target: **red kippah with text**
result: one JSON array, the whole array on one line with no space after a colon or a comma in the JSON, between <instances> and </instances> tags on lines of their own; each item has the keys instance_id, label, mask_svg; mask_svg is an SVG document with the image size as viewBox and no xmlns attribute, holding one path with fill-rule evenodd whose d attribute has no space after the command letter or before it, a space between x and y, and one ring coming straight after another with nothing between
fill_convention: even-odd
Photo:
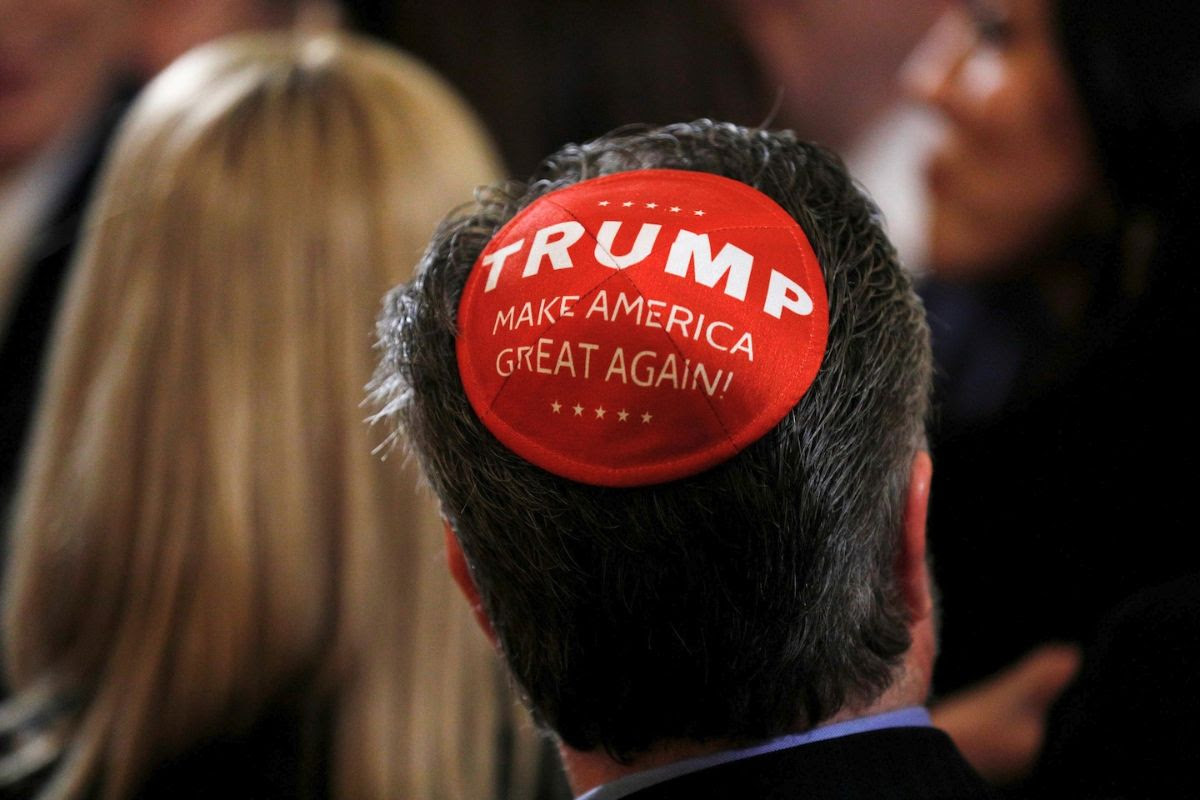
<instances>
[{"instance_id":1,"label":"red kippah with text","mask_svg":"<svg viewBox=\"0 0 1200 800\"><path fill-rule=\"evenodd\" d=\"M828 309L823 274L804 231L775 201L744 183L707 173L658 169L618 173L581 182L536 199L493 236L468 277L459 306L458 368L471 405L487 428L514 453L552 473L588 484L623 487L660 483L692 475L729 459L770 430L793 408L818 374L828 334Z\"/></svg>"}]
</instances>

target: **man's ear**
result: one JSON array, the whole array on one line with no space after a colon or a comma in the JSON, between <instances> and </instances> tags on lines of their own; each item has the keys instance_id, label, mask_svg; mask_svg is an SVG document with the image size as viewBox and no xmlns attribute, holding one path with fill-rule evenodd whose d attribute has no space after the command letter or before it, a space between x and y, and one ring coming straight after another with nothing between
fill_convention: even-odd
<instances>
[{"instance_id":1,"label":"man's ear","mask_svg":"<svg viewBox=\"0 0 1200 800\"><path fill-rule=\"evenodd\" d=\"M932 472L931 458L927 451L921 450L915 454L911 465L902 523L902 535L896 562L897 575L913 621L924 619L932 613L933 604L926 559L926 524Z\"/></svg>"},{"instance_id":2,"label":"man's ear","mask_svg":"<svg viewBox=\"0 0 1200 800\"><path fill-rule=\"evenodd\" d=\"M452 576L462 592L469 602L477 622L494 646L498 646L498 641L491 623L484 610L478 589L472 577L460 544L449 522L443 518L444 538L448 565Z\"/></svg>"}]
</instances>

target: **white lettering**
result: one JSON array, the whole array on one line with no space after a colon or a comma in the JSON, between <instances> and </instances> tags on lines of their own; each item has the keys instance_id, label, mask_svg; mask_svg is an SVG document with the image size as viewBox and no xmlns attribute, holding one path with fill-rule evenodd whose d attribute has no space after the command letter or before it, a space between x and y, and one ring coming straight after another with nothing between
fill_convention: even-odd
<instances>
[{"instance_id":1,"label":"white lettering","mask_svg":"<svg viewBox=\"0 0 1200 800\"><path fill-rule=\"evenodd\" d=\"M558 375L560 370L564 367L569 370L572 377L576 377L575 369L570 344L568 341L563 341L558 358L554 368L554 374Z\"/></svg>"},{"instance_id":2,"label":"white lettering","mask_svg":"<svg viewBox=\"0 0 1200 800\"><path fill-rule=\"evenodd\" d=\"M516 368L520 368L522 360L524 363L526 371L533 371L533 367L530 359L534 349L532 346L519 346L517 349L517 363Z\"/></svg>"},{"instance_id":3,"label":"white lettering","mask_svg":"<svg viewBox=\"0 0 1200 800\"><path fill-rule=\"evenodd\" d=\"M654 369L653 365L648 366L643 374L642 372L643 377L639 378L638 367L643 360L648 357L653 358L657 357L657 353L653 351L640 351L633 358L630 366L631 376L634 383L639 386L646 387L650 386L653 382L654 378Z\"/></svg>"},{"instance_id":4,"label":"white lettering","mask_svg":"<svg viewBox=\"0 0 1200 800\"><path fill-rule=\"evenodd\" d=\"M594 249L595 261L602 266L618 269L625 269L641 262L651 253L659 232L662 226L657 224L643 223L632 247L629 252L622 256L617 256L613 251L614 241L622 223L618 221L604 221L601 226L596 238L597 243Z\"/></svg>"},{"instance_id":5,"label":"white lettering","mask_svg":"<svg viewBox=\"0 0 1200 800\"><path fill-rule=\"evenodd\" d=\"M513 373L515 366L511 356L513 348L506 348L497 353L496 368L499 375L507 377Z\"/></svg>"},{"instance_id":6,"label":"white lettering","mask_svg":"<svg viewBox=\"0 0 1200 800\"><path fill-rule=\"evenodd\" d=\"M545 375L557 375L561 372L568 372L572 378L578 377L575 355L572 348L580 348L584 353L584 378L589 377L591 352L600 348L598 344L582 342L577 344L566 340L558 343L553 338L541 337L532 345L505 348L498 353L496 359L496 369L498 376L507 377L520 370L539 373ZM555 358L554 351L557 344L558 352L553 367L550 366L550 359Z\"/></svg>"},{"instance_id":7,"label":"white lettering","mask_svg":"<svg viewBox=\"0 0 1200 800\"><path fill-rule=\"evenodd\" d=\"M750 331L745 331L734 346L730 349L730 353L742 352L747 353L748 361L753 362L754 358L753 353L753 341Z\"/></svg>"},{"instance_id":8,"label":"white lettering","mask_svg":"<svg viewBox=\"0 0 1200 800\"><path fill-rule=\"evenodd\" d=\"M497 312L496 320L493 327L493 334L494 336L498 329L503 323L510 331L513 327L514 311L514 307L510 307L505 311L501 311Z\"/></svg>"},{"instance_id":9,"label":"white lettering","mask_svg":"<svg viewBox=\"0 0 1200 800\"><path fill-rule=\"evenodd\" d=\"M618 314L624 312L626 316L634 314L636 323L641 324L644 299L640 294L633 302L627 301L626 296L624 292L620 292L616 299L613 311L612 320L615 321Z\"/></svg>"},{"instance_id":10,"label":"white lettering","mask_svg":"<svg viewBox=\"0 0 1200 800\"><path fill-rule=\"evenodd\" d=\"M725 244L714 260L711 253L711 244L707 234L697 234L681 229L670 249L665 269L666 273L686 278L689 265L694 263L695 281L712 289L722 277L726 277L724 292L728 295L744 302L754 258L750 254L730 243Z\"/></svg>"},{"instance_id":11,"label":"white lettering","mask_svg":"<svg viewBox=\"0 0 1200 800\"><path fill-rule=\"evenodd\" d=\"M551 374L554 372L547 366L543 367L543 362L549 359L550 353L547 347L553 344L553 340L546 338L539 338L537 342L536 353L536 372L543 374Z\"/></svg>"},{"instance_id":12,"label":"white lettering","mask_svg":"<svg viewBox=\"0 0 1200 800\"><path fill-rule=\"evenodd\" d=\"M708 327L705 334L707 343L711 346L719 350L728 351L729 348L722 346L715 341L713 337L713 330L717 328L723 328L732 331L734 326L721 321L713 321Z\"/></svg>"},{"instance_id":13,"label":"white lettering","mask_svg":"<svg viewBox=\"0 0 1200 800\"><path fill-rule=\"evenodd\" d=\"M623 350L621 347L617 347L615 350L604 379L606 382L615 374L619 375L623 384L627 384L627 375Z\"/></svg>"},{"instance_id":14,"label":"white lettering","mask_svg":"<svg viewBox=\"0 0 1200 800\"><path fill-rule=\"evenodd\" d=\"M661 315L661 311L666 305L665 301L649 299L645 303L647 311L645 319L643 323L646 327L662 328Z\"/></svg>"},{"instance_id":15,"label":"white lettering","mask_svg":"<svg viewBox=\"0 0 1200 800\"><path fill-rule=\"evenodd\" d=\"M599 313L605 321L609 321L608 312L607 291L602 289L598 291L596 296L585 315L585 319L590 319L594 313Z\"/></svg>"},{"instance_id":16,"label":"white lettering","mask_svg":"<svg viewBox=\"0 0 1200 800\"><path fill-rule=\"evenodd\" d=\"M599 349L599 345L597 344L580 342L577 346L585 350L585 355L584 378L586 379L590 377L590 359L592 351Z\"/></svg>"},{"instance_id":17,"label":"white lettering","mask_svg":"<svg viewBox=\"0 0 1200 800\"><path fill-rule=\"evenodd\" d=\"M490 266L484 292L491 292L497 284L500 273L504 263L508 256L520 250L524 244L523 238L495 251L483 259L483 266Z\"/></svg>"},{"instance_id":18,"label":"white lettering","mask_svg":"<svg viewBox=\"0 0 1200 800\"><path fill-rule=\"evenodd\" d=\"M536 233L522 274L523 278L538 274L543 258L549 256L553 269L565 269L573 266L567 249L580 239L585 232L582 224L573 220L569 220L539 229Z\"/></svg>"},{"instance_id":19,"label":"white lettering","mask_svg":"<svg viewBox=\"0 0 1200 800\"><path fill-rule=\"evenodd\" d=\"M803 316L811 314L813 307L812 299L803 288L786 276L776 270L772 270L768 289L764 305L764 311L777 318L781 318L782 310L787 309Z\"/></svg>"},{"instance_id":20,"label":"white lettering","mask_svg":"<svg viewBox=\"0 0 1200 800\"><path fill-rule=\"evenodd\" d=\"M540 302L537 321L539 326L548 324L552 325L556 322L553 313L553 306L558 297L552 298L542 298Z\"/></svg>"},{"instance_id":21,"label":"white lettering","mask_svg":"<svg viewBox=\"0 0 1200 800\"><path fill-rule=\"evenodd\" d=\"M694 319L694 315L692 311L682 306L673 305L668 315L665 331L669 334L673 325L677 325L680 330L680 336L686 339L688 334L687 325ZM678 317L684 314L688 315L686 319L679 319Z\"/></svg>"},{"instance_id":22,"label":"white lettering","mask_svg":"<svg viewBox=\"0 0 1200 800\"><path fill-rule=\"evenodd\" d=\"M522 307L515 324L514 327L520 327L522 324L532 326L534 322L532 302L526 302Z\"/></svg>"},{"instance_id":23,"label":"white lettering","mask_svg":"<svg viewBox=\"0 0 1200 800\"><path fill-rule=\"evenodd\" d=\"M703 383L706 392L710 397L715 393L722 376L722 370L717 370L712 382L709 383L707 370L703 363L697 363L693 373L692 388L696 389L699 382Z\"/></svg>"},{"instance_id":24,"label":"white lettering","mask_svg":"<svg viewBox=\"0 0 1200 800\"><path fill-rule=\"evenodd\" d=\"M677 355L671 352L664 361L657 379L654 384L657 389L664 381L670 380L672 388L679 389L677 369Z\"/></svg>"}]
</instances>

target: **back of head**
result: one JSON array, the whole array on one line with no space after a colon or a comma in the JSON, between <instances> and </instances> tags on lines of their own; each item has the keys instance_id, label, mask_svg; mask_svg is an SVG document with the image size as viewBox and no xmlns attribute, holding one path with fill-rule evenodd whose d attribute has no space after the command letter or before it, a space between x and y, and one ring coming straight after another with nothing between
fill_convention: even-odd
<instances>
[{"instance_id":1,"label":"back of head","mask_svg":"<svg viewBox=\"0 0 1200 800\"><path fill-rule=\"evenodd\" d=\"M491 153L472 118L448 89L423 67L381 47L349 39L261 35L226 39L185 55L147 88L124 123L102 180L56 338L34 450L19 498L4 606L5 659L10 683L18 692L48 691L54 724L38 742L59 765L51 788L66 795L126 796L155 764L220 731L247 725L276 703L323 694L336 724L353 731L358 773L349 780L375 795L407 793L404 773L432 752L408 726L421 693L437 696L439 678L416 659L421 614L444 603L425 589L426 541L436 540L436 519L415 497L413 473L377 464L359 405L372 365L370 331L380 292L405 275L437 217L495 172ZM373 701L340 696L340 686L363 680L382 682Z\"/></svg>"},{"instance_id":2,"label":"back of head","mask_svg":"<svg viewBox=\"0 0 1200 800\"><path fill-rule=\"evenodd\" d=\"M529 185L485 194L475 209L444 222L423 260L417 281L392 293L379 327L385 354L376 382L378 396L410 436L459 540L511 670L534 710L571 748L632 756L663 740L747 740L815 725L841 710L867 706L893 681L899 657L908 649L907 611L892 577L905 487L915 451L923 440L930 364L923 311L880 226L879 215L832 154L789 135L699 121L647 130L623 130L581 146L568 146L546 160ZM705 471L664 483L618 488L578 483L539 468L509 450L482 424L465 395L456 355L457 336L470 321L456 318L465 281L490 238L519 211L550 192L601 175L655 167L705 172L745 182L776 202L805 232L823 272L829 312L828 345L814 383L779 423L735 456Z\"/></svg>"}]
</instances>

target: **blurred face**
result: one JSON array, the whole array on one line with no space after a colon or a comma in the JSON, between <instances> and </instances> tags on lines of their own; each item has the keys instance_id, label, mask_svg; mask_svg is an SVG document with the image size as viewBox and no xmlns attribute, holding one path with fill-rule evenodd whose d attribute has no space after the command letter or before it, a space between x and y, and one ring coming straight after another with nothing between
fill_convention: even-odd
<instances>
[{"instance_id":1,"label":"blurred face","mask_svg":"<svg viewBox=\"0 0 1200 800\"><path fill-rule=\"evenodd\" d=\"M929 269L941 278L979 279L1018 268L1063 232L1098 193L1099 176L1083 116L1053 38L1050 0L979 0L951 5L915 52L906 68L905 80L911 92L940 113L946 123L926 169L930 196Z\"/></svg>"},{"instance_id":2,"label":"blurred face","mask_svg":"<svg viewBox=\"0 0 1200 800\"><path fill-rule=\"evenodd\" d=\"M135 68L138 75L149 79L190 49L218 37L239 31L262 30L287 26L299 12L308 13L311 7L325 5L317 0L297 0L293 2L274 2L264 0L149 0L139 14L141 37Z\"/></svg>"},{"instance_id":3,"label":"blurred face","mask_svg":"<svg viewBox=\"0 0 1200 800\"><path fill-rule=\"evenodd\" d=\"M111 81L121 70L129 47L128 34L131 18L128 0L0 0L0 103L0 178L33 156L52 139L66 131L79 117L103 103Z\"/></svg>"}]
</instances>

